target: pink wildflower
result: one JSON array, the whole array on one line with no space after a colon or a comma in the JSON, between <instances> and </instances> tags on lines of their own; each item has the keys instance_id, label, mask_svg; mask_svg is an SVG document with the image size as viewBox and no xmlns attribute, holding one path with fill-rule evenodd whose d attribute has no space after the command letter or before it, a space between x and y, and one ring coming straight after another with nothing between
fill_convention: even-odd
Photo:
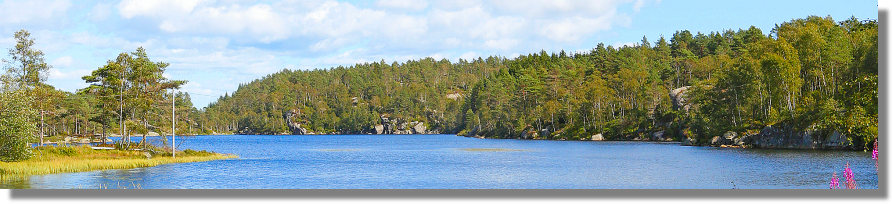
<instances>
[{"instance_id":1,"label":"pink wildflower","mask_svg":"<svg viewBox=\"0 0 893 204\"><path fill-rule=\"evenodd\" d=\"M844 172L844 176L846 180L846 185L847 189L856 189L856 183L854 179L854 175L852 171L849 166L848 161L847 163Z\"/></svg>"},{"instance_id":2,"label":"pink wildflower","mask_svg":"<svg viewBox=\"0 0 893 204\"><path fill-rule=\"evenodd\" d=\"M872 159L875 160L876 166L876 172L878 169L878 159L879 161L878 154L878 142L877 139L874 143L874 147L872 153Z\"/></svg>"},{"instance_id":3,"label":"pink wildflower","mask_svg":"<svg viewBox=\"0 0 893 204\"><path fill-rule=\"evenodd\" d=\"M829 184L829 188L832 189L838 189L840 188L838 176L837 177L836 173L837 172L833 173L832 177Z\"/></svg>"}]
</instances>

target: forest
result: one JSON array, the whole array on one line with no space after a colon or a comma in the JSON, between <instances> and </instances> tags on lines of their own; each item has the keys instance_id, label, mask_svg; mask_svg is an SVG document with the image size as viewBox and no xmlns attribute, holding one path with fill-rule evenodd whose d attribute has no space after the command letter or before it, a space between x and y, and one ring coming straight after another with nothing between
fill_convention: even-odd
<instances>
[{"instance_id":1,"label":"forest","mask_svg":"<svg viewBox=\"0 0 893 204\"><path fill-rule=\"evenodd\" d=\"M498 56L453 62L428 58L400 63L379 62L305 71L285 70L240 86L234 93L223 96L201 111L197 119L205 130L220 133L289 134L286 115L293 110L298 113L299 122L314 133L371 133L382 117L424 122L428 128L443 133L499 138L582 140L601 133L607 140L626 140L645 139L651 133L662 131L673 141L685 137L706 139L730 131L745 133L757 131L768 125L783 124L801 129L810 128L840 132L860 148L877 137L877 72L877 21L851 18L838 22L830 17L811 16L777 24L769 33L754 27L697 34L686 30L677 31L668 40L661 36L653 42L645 37L637 45L616 47L599 44L589 52L533 53L510 59ZM685 108L677 107L669 93L680 88L685 91Z\"/></svg>"},{"instance_id":2,"label":"forest","mask_svg":"<svg viewBox=\"0 0 893 204\"><path fill-rule=\"evenodd\" d=\"M840 132L860 150L878 137L878 24L876 20L847 19L839 22L829 17L811 16L778 24L769 32L753 27L704 33L679 30L667 39L660 35L655 42L645 37L636 45L616 47L599 44L587 52L532 53L511 58L496 56L453 62L428 58L403 62L377 62L310 70L284 70L239 86L237 90L200 109L193 107L188 93L170 92L188 82L167 79L161 75L169 64L150 60L146 50L142 48L116 56L83 78L90 85L74 93L58 90L45 83L49 66L43 59L43 53L32 48L34 41L24 29L16 33L17 46L8 50L10 59L4 61L2 100L5 127L23 127L3 129L3 146L14 145L9 135L37 135L27 141L40 142L46 137L63 137L69 135L124 135L130 143L129 136L168 135L171 129L171 100L175 100L177 115L176 132L187 134L296 134L294 124L299 124L302 134L372 134L386 119L400 124L412 122L423 125L431 133L447 133L478 137L568 140L588 140L597 135L607 140L646 140L658 131L674 142L689 138L702 142L730 131L743 134L753 133L772 125Z\"/></svg>"}]
</instances>

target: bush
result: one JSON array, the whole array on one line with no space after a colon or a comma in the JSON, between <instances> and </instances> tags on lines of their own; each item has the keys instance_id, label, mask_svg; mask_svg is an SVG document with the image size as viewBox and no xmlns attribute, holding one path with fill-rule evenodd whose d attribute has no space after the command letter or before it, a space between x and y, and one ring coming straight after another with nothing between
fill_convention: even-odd
<instances>
[{"instance_id":1,"label":"bush","mask_svg":"<svg viewBox=\"0 0 893 204\"><path fill-rule=\"evenodd\" d=\"M41 152L44 155L48 155L69 156L74 156L78 155L80 151L79 152L78 148L85 148L83 147L61 146L55 146L57 147L49 146L45 146L41 147L38 147L37 150Z\"/></svg>"},{"instance_id":2,"label":"bush","mask_svg":"<svg viewBox=\"0 0 893 204\"><path fill-rule=\"evenodd\" d=\"M36 132L36 112L30 107L31 99L22 91L7 91L5 92L0 92L0 160L5 162L26 160L32 156L31 149L28 144L28 140L32 138Z\"/></svg>"},{"instance_id":3,"label":"bush","mask_svg":"<svg viewBox=\"0 0 893 204\"><path fill-rule=\"evenodd\" d=\"M132 148L133 148L141 146L137 143L131 142L128 143L126 142L119 141L113 144L116 150L129 150Z\"/></svg>"}]
</instances>

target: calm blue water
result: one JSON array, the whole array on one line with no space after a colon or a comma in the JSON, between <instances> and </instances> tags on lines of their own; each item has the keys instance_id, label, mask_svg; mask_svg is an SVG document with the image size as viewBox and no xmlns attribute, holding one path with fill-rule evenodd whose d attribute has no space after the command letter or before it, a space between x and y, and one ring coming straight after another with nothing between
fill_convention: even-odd
<instances>
[{"instance_id":1,"label":"calm blue water","mask_svg":"<svg viewBox=\"0 0 893 204\"><path fill-rule=\"evenodd\" d=\"M177 189L181 188L204 189L324 189L340 188L411 189L427 188L442 189L544 189L659 189L670 188L674 189L789 188L825 188L833 171L841 176L845 163L850 163L860 188L877 188L877 173L868 152L763 150L681 146L677 143L556 141L477 139L448 135L336 135L314 136L198 136L178 139L181 148L197 149L238 154L238 159L192 163L163 165L145 168L33 176L19 187L36 188L110 188ZM470 151L462 148L500 148L520 151Z\"/></svg>"}]
</instances>

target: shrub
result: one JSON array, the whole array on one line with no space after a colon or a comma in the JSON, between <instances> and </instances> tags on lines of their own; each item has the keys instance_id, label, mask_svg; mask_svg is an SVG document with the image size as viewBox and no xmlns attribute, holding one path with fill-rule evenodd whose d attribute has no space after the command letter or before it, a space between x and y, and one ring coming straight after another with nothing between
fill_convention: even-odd
<instances>
[{"instance_id":1,"label":"shrub","mask_svg":"<svg viewBox=\"0 0 893 204\"><path fill-rule=\"evenodd\" d=\"M22 91L8 91L4 92L0 92L0 160L5 162L26 160L32 156L31 148L29 147L28 142L36 132L36 112L30 107L31 99Z\"/></svg>"}]
</instances>

